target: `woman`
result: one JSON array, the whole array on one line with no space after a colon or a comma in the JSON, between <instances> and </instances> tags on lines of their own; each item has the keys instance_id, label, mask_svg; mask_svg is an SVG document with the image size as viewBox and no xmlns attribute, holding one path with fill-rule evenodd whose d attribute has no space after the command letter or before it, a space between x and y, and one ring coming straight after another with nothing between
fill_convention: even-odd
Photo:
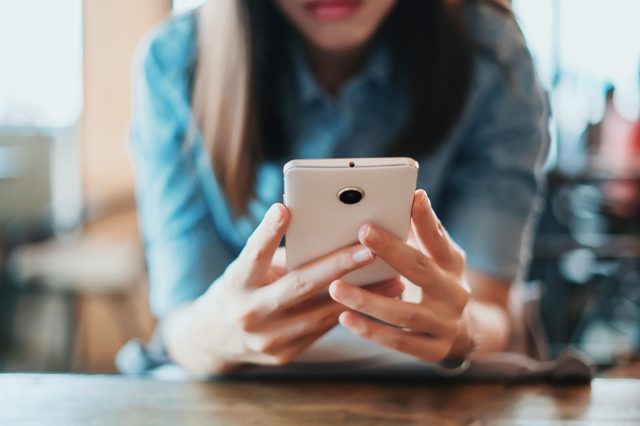
<instances>
[{"instance_id":1,"label":"woman","mask_svg":"<svg viewBox=\"0 0 640 426\"><path fill-rule=\"evenodd\" d=\"M402 0L210 0L196 13L174 18L155 31L146 46L136 86L131 149L135 164L140 219L145 242L151 285L151 307L161 321L157 335L172 361L196 374L223 374L247 365L272 366L303 360L339 361L383 353L403 354L430 363L445 361L465 365L471 353L504 350L510 331L507 309L510 286L518 277L526 258L547 138L546 102L537 82L530 56L513 17L507 9L491 2L455 0L412 1ZM285 206L278 204L282 193L282 165L291 158L380 156L407 155L421 161L418 186L429 190L415 193L412 211L412 239L403 242L371 224L363 225L357 243L288 273L282 268L284 253L278 248L290 218ZM400 277L362 290L340 280L341 275L370 263L378 255L397 270Z\"/></svg>"}]
</instances>

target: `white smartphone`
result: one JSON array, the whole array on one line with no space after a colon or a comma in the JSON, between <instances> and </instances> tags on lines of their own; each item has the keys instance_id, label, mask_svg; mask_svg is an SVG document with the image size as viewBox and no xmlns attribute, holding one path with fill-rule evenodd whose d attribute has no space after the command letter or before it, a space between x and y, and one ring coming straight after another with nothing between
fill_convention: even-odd
<instances>
[{"instance_id":1,"label":"white smartphone","mask_svg":"<svg viewBox=\"0 0 640 426\"><path fill-rule=\"evenodd\" d=\"M291 160L284 167L284 202L291 214L291 221L285 237L287 270L292 270L306 263L343 247L356 243L359 229L365 223L375 224L404 240L408 237L412 203L417 181L418 163L411 158L400 157L396 158L366 158ZM375 259L374 263L345 275L343 279L353 285L365 285L389 279L398 274L381 259Z\"/></svg>"}]
</instances>

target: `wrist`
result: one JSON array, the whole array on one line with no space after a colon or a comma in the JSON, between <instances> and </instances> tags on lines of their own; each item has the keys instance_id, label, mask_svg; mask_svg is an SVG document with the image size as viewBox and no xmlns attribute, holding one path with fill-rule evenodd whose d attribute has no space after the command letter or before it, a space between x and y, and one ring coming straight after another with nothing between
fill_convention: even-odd
<instances>
[{"instance_id":1,"label":"wrist","mask_svg":"<svg viewBox=\"0 0 640 426\"><path fill-rule=\"evenodd\" d=\"M444 360L446 362L453 362L467 359L472 353L476 351L478 342L478 338L476 333L472 326L471 315L470 316L469 306L467 306L464 311L458 327L458 332L453 342L449 351Z\"/></svg>"},{"instance_id":2,"label":"wrist","mask_svg":"<svg viewBox=\"0 0 640 426\"><path fill-rule=\"evenodd\" d=\"M475 353L479 340L472 330L466 308L458 328L458 333L447 356L439 363L432 365L432 369L436 374L446 377L456 377L466 372L471 366L473 354Z\"/></svg>"},{"instance_id":3,"label":"wrist","mask_svg":"<svg viewBox=\"0 0 640 426\"><path fill-rule=\"evenodd\" d=\"M161 334L161 339L164 343L167 356L173 362L192 373L199 375L206 374L223 374L228 373L238 368L240 364L225 360L217 354L202 349L201 340L206 336L211 337L217 335L216 331L208 328L203 334L202 330L203 323L209 323L198 314L198 302L188 302L176 308L166 317L160 330Z\"/></svg>"}]
</instances>

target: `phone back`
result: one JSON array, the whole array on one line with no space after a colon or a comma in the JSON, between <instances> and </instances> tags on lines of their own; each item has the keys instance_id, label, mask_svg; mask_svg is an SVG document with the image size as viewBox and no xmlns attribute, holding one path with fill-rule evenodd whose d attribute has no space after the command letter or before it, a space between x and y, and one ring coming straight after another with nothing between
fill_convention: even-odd
<instances>
[{"instance_id":1,"label":"phone back","mask_svg":"<svg viewBox=\"0 0 640 426\"><path fill-rule=\"evenodd\" d=\"M418 167L417 162L408 158L369 158L359 159L297 160L287 163L284 170L285 188L284 201L291 213L291 222L285 238L286 244L287 270L294 269L310 261L343 247L356 243L359 229L365 223L375 224L404 240L408 237L412 201L416 185ZM354 285L365 285L394 277L398 274L382 260L378 258L373 264L346 275L342 279Z\"/></svg>"}]
</instances>

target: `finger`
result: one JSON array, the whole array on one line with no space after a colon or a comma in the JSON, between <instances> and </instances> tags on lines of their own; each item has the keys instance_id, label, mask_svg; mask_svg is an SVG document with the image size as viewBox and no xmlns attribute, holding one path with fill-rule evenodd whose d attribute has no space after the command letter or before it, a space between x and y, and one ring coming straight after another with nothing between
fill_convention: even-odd
<instances>
[{"instance_id":1,"label":"finger","mask_svg":"<svg viewBox=\"0 0 640 426\"><path fill-rule=\"evenodd\" d=\"M343 311L344 307L336 302L328 293L325 293L301 302L285 310L281 311L281 316L294 316L300 314L307 314L323 307L329 305L336 307L339 313ZM368 291L387 297L397 297L401 296L405 287L399 277L363 287Z\"/></svg>"},{"instance_id":2,"label":"finger","mask_svg":"<svg viewBox=\"0 0 640 426\"><path fill-rule=\"evenodd\" d=\"M260 362L275 365L283 365L295 359L317 340L333 328L338 322L338 317L345 307L335 303L332 299L328 299L334 308L336 308L333 316L329 315L330 320L325 324L320 326L314 331L308 334L302 334L296 339L274 347L270 348L270 354L263 354ZM404 286L399 279L396 278L366 287L367 291L371 291L389 297L397 297L402 293ZM328 302L324 301L325 305Z\"/></svg>"},{"instance_id":3,"label":"finger","mask_svg":"<svg viewBox=\"0 0 640 426\"><path fill-rule=\"evenodd\" d=\"M446 337L455 335L457 331L457 323L453 321L446 321L446 317L437 314L421 305L386 297L349 285L343 281L338 280L331 284L329 291L333 299L347 307L395 326L408 329L415 332L428 334L437 337Z\"/></svg>"},{"instance_id":4,"label":"finger","mask_svg":"<svg viewBox=\"0 0 640 426\"><path fill-rule=\"evenodd\" d=\"M358 237L361 243L371 250L399 273L417 285L423 288L428 289L440 287L444 278L440 267L431 259L423 253L409 245L388 232L368 224L361 227Z\"/></svg>"},{"instance_id":5,"label":"finger","mask_svg":"<svg viewBox=\"0 0 640 426\"><path fill-rule=\"evenodd\" d=\"M254 287L262 284L270 265L289 224L290 214L284 205L276 203L270 208L261 222L248 240L244 248L234 263L234 271L239 280L247 287Z\"/></svg>"},{"instance_id":6,"label":"finger","mask_svg":"<svg viewBox=\"0 0 640 426\"><path fill-rule=\"evenodd\" d=\"M266 274L265 277L264 285L267 285L279 279L286 274L286 270L281 269L276 267L269 269Z\"/></svg>"},{"instance_id":7,"label":"finger","mask_svg":"<svg viewBox=\"0 0 640 426\"><path fill-rule=\"evenodd\" d=\"M297 304L304 300L311 298L325 291L331 282L352 271L372 263L375 257L371 251L361 245L357 244L334 252L288 273L280 279L269 285L259 289L255 296L260 300L271 301L271 306L266 314L273 314Z\"/></svg>"},{"instance_id":8,"label":"finger","mask_svg":"<svg viewBox=\"0 0 640 426\"><path fill-rule=\"evenodd\" d=\"M450 348L450 342L414 333L379 323L363 317L353 312L343 312L339 318L340 323L351 332L364 338L399 352L405 353L428 362L438 362L444 359L448 353Z\"/></svg>"},{"instance_id":9,"label":"finger","mask_svg":"<svg viewBox=\"0 0 640 426\"><path fill-rule=\"evenodd\" d=\"M327 327L312 334L302 337L288 345L281 348L273 355L269 356L267 364L282 366L288 364L296 359L321 337L332 329L336 325L334 324L329 327Z\"/></svg>"},{"instance_id":10,"label":"finger","mask_svg":"<svg viewBox=\"0 0 640 426\"><path fill-rule=\"evenodd\" d=\"M274 267L280 270L285 270L286 268L286 251L284 247L278 247L273 257L272 262L272 267Z\"/></svg>"},{"instance_id":11,"label":"finger","mask_svg":"<svg viewBox=\"0 0 640 426\"><path fill-rule=\"evenodd\" d=\"M280 278L286 274L286 256L284 247L279 247L276 251L273 257L270 268L268 269L264 283L266 285L275 281Z\"/></svg>"},{"instance_id":12,"label":"finger","mask_svg":"<svg viewBox=\"0 0 640 426\"><path fill-rule=\"evenodd\" d=\"M437 263L444 267L452 267L454 268L464 266L463 252L446 231L439 219L438 219L424 190L418 190L415 194L412 209L412 219L413 229L416 236L421 245Z\"/></svg>"},{"instance_id":13,"label":"finger","mask_svg":"<svg viewBox=\"0 0 640 426\"><path fill-rule=\"evenodd\" d=\"M281 311L281 315L286 316L294 316L300 314L308 313L327 305L331 305L337 307L338 313L344 310L343 306L335 302L335 300L327 293L309 299L301 302L285 310ZM398 277L364 287L366 290L383 296L392 298L401 296L404 291L405 286Z\"/></svg>"},{"instance_id":14,"label":"finger","mask_svg":"<svg viewBox=\"0 0 640 426\"><path fill-rule=\"evenodd\" d=\"M281 352L283 347L290 346L297 340L306 336L312 335L322 330L335 326L338 322L338 316L345 309L330 299L329 303L325 303L313 310L300 312L296 314L280 318L274 321L268 321L261 327L259 327L247 341L249 349L259 352L274 354Z\"/></svg>"},{"instance_id":15,"label":"finger","mask_svg":"<svg viewBox=\"0 0 640 426\"><path fill-rule=\"evenodd\" d=\"M405 289L404 285L401 281L400 277L395 277L395 278L371 285L363 287L366 291L381 295L381 296L393 298L398 297L402 295Z\"/></svg>"}]
</instances>

